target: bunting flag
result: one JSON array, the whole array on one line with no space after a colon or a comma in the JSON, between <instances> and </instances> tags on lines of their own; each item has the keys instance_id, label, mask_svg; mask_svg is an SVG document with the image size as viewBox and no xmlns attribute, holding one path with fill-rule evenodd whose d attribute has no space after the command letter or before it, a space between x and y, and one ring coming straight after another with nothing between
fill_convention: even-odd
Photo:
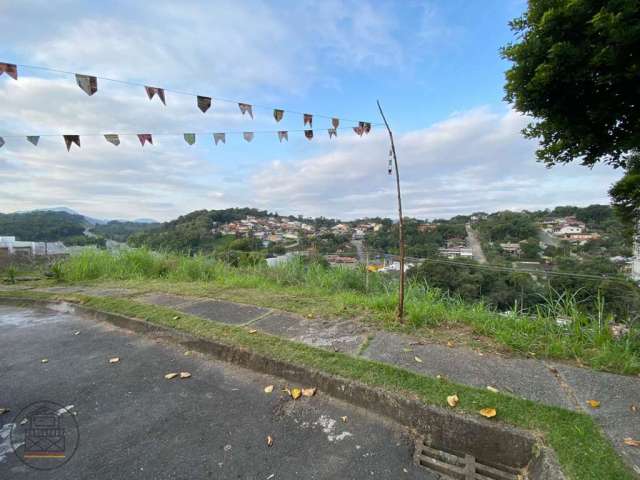
<instances>
[{"instance_id":1,"label":"bunting flag","mask_svg":"<svg viewBox=\"0 0 640 480\"><path fill-rule=\"evenodd\" d=\"M288 131L278 131L278 137L281 144L282 142L283 139L287 141L288 141Z\"/></svg>"},{"instance_id":2,"label":"bunting flag","mask_svg":"<svg viewBox=\"0 0 640 480\"><path fill-rule=\"evenodd\" d=\"M37 146L39 141L40 136L26 136L27 140L35 146Z\"/></svg>"},{"instance_id":3,"label":"bunting flag","mask_svg":"<svg viewBox=\"0 0 640 480\"><path fill-rule=\"evenodd\" d=\"M0 139L0 148L2 148L2 147L5 143L4 139L1 136Z\"/></svg>"},{"instance_id":4,"label":"bunting flag","mask_svg":"<svg viewBox=\"0 0 640 480\"><path fill-rule=\"evenodd\" d=\"M79 149L80 147L80 139L79 135L63 135L67 150L70 151L71 146L72 144L76 144Z\"/></svg>"},{"instance_id":5,"label":"bunting flag","mask_svg":"<svg viewBox=\"0 0 640 480\"><path fill-rule=\"evenodd\" d=\"M215 133L213 134L215 145L218 145L218 142L221 141L224 145L226 142L226 134L224 133Z\"/></svg>"},{"instance_id":6,"label":"bunting flag","mask_svg":"<svg viewBox=\"0 0 640 480\"><path fill-rule=\"evenodd\" d=\"M14 64L4 63L0 63L0 76L4 73L16 80L18 79L18 75L17 66Z\"/></svg>"},{"instance_id":7,"label":"bunting flag","mask_svg":"<svg viewBox=\"0 0 640 480\"><path fill-rule=\"evenodd\" d=\"M305 137L309 140L311 140L313 137L313 130L305 130L304 133L305 133Z\"/></svg>"},{"instance_id":8,"label":"bunting flag","mask_svg":"<svg viewBox=\"0 0 640 480\"><path fill-rule=\"evenodd\" d=\"M328 132L330 140L333 136L337 137L337 132L335 128L331 128L327 130L329 131Z\"/></svg>"},{"instance_id":9,"label":"bunting flag","mask_svg":"<svg viewBox=\"0 0 640 480\"><path fill-rule=\"evenodd\" d=\"M252 105L244 103L238 103L239 108L241 112L243 115L248 112L250 116L253 120L254 117L253 116Z\"/></svg>"},{"instance_id":10,"label":"bunting flag","mask_svg":"<svg viewBox=\"0 0 640 480\"><path fill-rule=\"evenodd\" d=\"M273 113L274 119L277 121L275 122L280 122L282 119L284 115L284 110L280 109L274 109Z\"/></svg>"},{"instance_id":11,"label":"bunting flag","mask_svg":"<svg viewBox=\"0 0 640 480\"><path fill-rule=\"evenodd\" d=\"M149 99L151 100L157 94L160 99L165 106L166 104L165 97L165 93L163 88L144 86L145 89Z\"/></svg>"},{"instance_id":12,"label":"bunting flag","mask_svg":"<svg viewBox=\"0 0 640 480\"><path fill-rule=\"evenodd\" d=\"M254 132L243 132L243 136L244 138L247 142L251 142L254 137Z\"/></svg>"},{"instance_id":13,"label":"bunting flag","mask_svg":"<svg viewBox=\"0 0 640 480\"><path fill-rule=\"evenodd\" d=\"M76 74L75 76L78 85L86 94L90 96L97 92L98 88L97 85L97 78L94 76L90 76L86 75Z\"/></svg>"},{"instance_id":14,"label":"bunting flag","mask_svg":"<svg viewBox=\"0 0 640 480\"><path fill-rule=\"evenodd\" d=\"M211 98L209 97L201 96L197 96L197 105L200 110L204 113L210 108L211 104Z\"/></svg>"},{"instance_id":15,"label":"bunting flag","mask_svg":"<svg viewBox=\"0 0 640 480\"><path fill-rule=\"evenodd\" d=\"M339 127L340 121L338 118L332 118L332 125L334 129L337 129Z\"/></svg>"},{"instance_id":16,"label":"bunting flag","mask_svg":"<svg viewBox=\"0 0 640 480\"><path fill-rule=\"evenodd\" d=\"M369 133L371 129L371 125L369 122L365 122L361 121L360 123L359 121L359 127L362 129L363 133L367 134Z\"/></svg>"},{"instance_id":17,"label":"bunting flag","mask_svg":"<svg viewBox=\"0 0 640 480\"><path fill-rule=\"evenodd\" d=\"M364 130L362 126L356 126L358 127L353 127L354 132L360 136L362 136L364 132Z\"/></svg>"},{"instance_id":18,"label":"bunting flag","mask_svg":"<svg viewBox=\"0 0 640 480\"><path fill-rule=\"evenodd\" d=\"M117 146L120 144L120 140L118 135L116 134L105 134L104 137L108 142L116 146Z\"/></svg>"},{"instance_id":19,"label":"bunting flag","mask_svg":"<svg viewBox=\"0 0 640 480\"><path fill-rule=\"evenodd\" d=\"M152 139L152 134L145 133L147 134L137 134L137 136L141 144L141 146L144 146L147 141L149 144L153 144Z\"/></svg>"},{"instance_id":20,"label":"bunting flag","mask_svg":"<svg viewBox=\"0 0 640 480\"><path fill-rule=\"evenodd\" d=\"M307 126L308 123L309 127L312 127L312 118L313 118L311 114L303 114L304 120L304 126Z\"/></svg>"},{"instance_id":21,"label":"bunting flag","mask_svg":"<svg viewBox=\"0 0 640 480\"><path fill-rule=\"evenodd\" d=\"M191 145L195 144L196 140L196 135L193 133L184 133L184 140L190 145Z\"/></svg>"}]
</instances>

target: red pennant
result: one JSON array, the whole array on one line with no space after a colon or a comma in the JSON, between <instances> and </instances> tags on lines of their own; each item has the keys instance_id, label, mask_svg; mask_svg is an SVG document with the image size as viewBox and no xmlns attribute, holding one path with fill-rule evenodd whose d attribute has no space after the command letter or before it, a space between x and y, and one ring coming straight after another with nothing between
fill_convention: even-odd
<instances>
[{"instance_id":1,"label":"red pennant","mask_svg":"<svg viewBox=\"0 0 640 480\"><path fill-rule=\"evenodd\" d=\"M0 63L0 74L1 76L4 72L15 80L19 79L18 78L18 73L16 64Z\"/></svg>"},{"instance_id":2,"label":"red pennant","mask_svg":"<svg viewBox=\"0 0 640 480\"><path fill-rule=\"evenodd\" d=\"M152 134L147 134L149 133L145 134L137 134L137 136L141 144L141 146L144 146L147 141L149 144L153 144L152 139Z\"/></svg>"},{"instance_id":3,"label":"red pennant","mask_svg":"<svg viewBox=\"0 0 640 480\"><path fill-rule=\"evenodd\" d=\"M164 89L156 87L145 86L145 89L149 99L151 100L157 94L160 99L164 105L166 105Z\"/></svg>"}]
</instances>

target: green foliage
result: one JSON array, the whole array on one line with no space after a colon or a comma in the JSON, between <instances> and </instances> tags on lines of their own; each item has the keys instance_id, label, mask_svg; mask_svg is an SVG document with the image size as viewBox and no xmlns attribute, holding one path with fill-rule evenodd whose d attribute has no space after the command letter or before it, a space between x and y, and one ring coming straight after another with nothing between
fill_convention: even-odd
<instances>
[{"instance_id":1,"label":"green foliage","mask_svg":"<svg viewBox=\"0 0 640 480\"><path fill-rule=\"evenodd\" d=\"M519 40L502 48L502 56L514 63L506 73L506 100L515 104L517 110L536 119L524 130L525 137L542 139L537 154L538 158L549 166L560 163L568 163L580 158L583 165L591 166L600 161L617 166L625 166L627 153L640 147L640 118L638 82L640 75L640 64L637 60L637 53L640 49L640 3L636 0L529 0L527 12L510 23Z\"/></svg>"},{"instance_id":2,"label":"green foliage","mask_svg":"<svg viewBox=\"0 0 640 480\"><path fill-rule=\"evenodd\" d=\"M7 283L12 284L16 284L17 279L16 281L18 271L15 267L11 266L9 266L5 271L6 275L6 279Z\"/></svg>"},{"instance_id":3,"label":"green foliage","mask_svg":"<svg viewBox=\"0 0 640 480\"><path fill-rule=\"evenodd\" d=\"M447 240L458 238L464 239L466 235L465 226L460 217L449 220L439 220L434 231L421 232L419 228L422 223L414 218L404 218L404 232L407 256L424 257L430 257L437 254L438 248L445 247ZM368 234L366 238L368 249L379 250L389 253L398 253L398 225L388 222L379 231Z\"/></svg>"},{"instance_id":4,"label":"green foliage","mask_svg":"<svg viewBox=\"0 0 640 480\"><path fill-rule=\"evenodd\" d=\"M143 223L124 221L111 221L102 225L96 225L91 229L94 234L113 240L120 242L127 242L129 237L137 233L157 229L161 225L158 223Z\"/></svg>"},{"instance_id":5,"label":"green foliage","mask_svg":"<svg viewBox=\"0 0 640 480\"><path fill-rule=\"evenodd\" d=\"M74 236L68 237L63 240L65 246L82 246L95 245L99 248L106 248L106 239L102 237L91 237L83 235L78 235Z\"/></svg>"},{"instance_id":6,"label":"green foliage","mask_svg":"<svg viewBox=\"0 0 640 480\"><path fill-rule=\"evenodd\" d=\"M503 211L489 215L486 219L482 220L476 225L476 229L486 241L502 243L511 242L518 242L522 240L526 240L532 237L536 237L538 233L538 229L530 213L520 212Z\"/></svg>"},{"instance_id":7,"label":"green foliage","mask_svg":"<svg viewBox=\"0 0 640 480\"><path fill-rule=\"evenodd\" d=\"M34 211L33 212L6 214L0 214L0 236L15 236L17 240L28 241L57 241L64 240L71 237L81 236L87 226L85 219L82 216L70 214L65 212L47 211Z\"/></svg>"},{"instance_id":8,"label":"green foliage","mask_svg":"<svg viewBox=\"0 0 640 480\"><path fill-rule=\"evenodd\" d=\"M613 185L609 191L616 212L621 220L626 224L628 228L634 230L640 219L640 153L636 152L629 160L627 169L625 175L617 182Z\"/></svg>"}]
</instances>

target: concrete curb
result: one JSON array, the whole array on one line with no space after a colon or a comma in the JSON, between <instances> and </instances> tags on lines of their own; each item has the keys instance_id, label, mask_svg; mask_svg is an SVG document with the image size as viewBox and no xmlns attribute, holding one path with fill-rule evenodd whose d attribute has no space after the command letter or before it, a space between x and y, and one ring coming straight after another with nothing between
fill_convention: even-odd
<instances>
[{"instance_id":1,"label":"concrete curb","mask_svg":"<svg viewBox=\"0 0 640 480\"><path fill-rule=\"evenodd\" d=\"M528 480L565 480L554 452L529 432L504 425L453 413L441 408L427 405L416 398L409 398L378 388L302 366L270 358L239 347L212 340L199 338L189 334L141 320L85 307L77 304L63 301L39 300L16 297L0 297L0 304L47 307L62 306L95 320L107 322L121 328L138 333L158 335L184 347L251 370L280 377L292 382L316 386L326 394L389 418L425 437L431 445L440 449L467 453L488 463L526 469Z\"/></svg>"}]
</instances>

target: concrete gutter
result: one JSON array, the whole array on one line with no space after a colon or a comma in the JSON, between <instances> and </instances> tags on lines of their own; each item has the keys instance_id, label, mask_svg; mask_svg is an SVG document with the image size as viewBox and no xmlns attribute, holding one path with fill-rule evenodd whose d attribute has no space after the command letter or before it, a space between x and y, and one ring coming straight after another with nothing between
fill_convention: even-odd
<instances>
[{"instance_id":1,"label":"concrete gutter","mask_svg":"<svg viewBox=\"0 0 640 480\"><path fill-rule=\"evenodd\" d=\"M522 469L529 480L565 480L553 450L545 446L540 439L527 431L449 411L442 408L427 405L417 398L411 398L358 382L329 374L310 368L271 358L240 347L209 339L203 339L177 330L121 315L97 310L73 303L0 296L0 303L22 306L37 306L57 309L61 307L99 321L103 321L133 332L153 335L180 345L186 349L198 352L258 372L280 377L292 382L316 386L320 390L329 395L388 418L412 430L434 448L471 455L482 462Z\"/></svg>"}]
</instances>

